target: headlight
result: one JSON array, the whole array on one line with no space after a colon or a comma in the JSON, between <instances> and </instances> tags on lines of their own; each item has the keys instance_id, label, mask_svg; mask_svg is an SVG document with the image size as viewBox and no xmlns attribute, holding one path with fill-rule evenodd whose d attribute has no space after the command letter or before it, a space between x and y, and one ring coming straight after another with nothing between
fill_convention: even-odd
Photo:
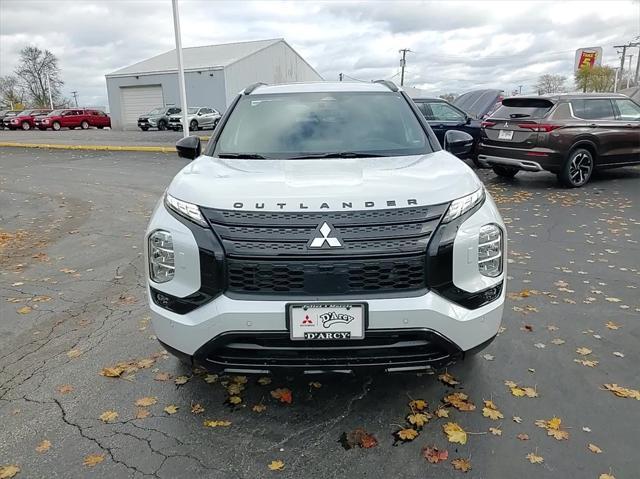
<instances>
[{"instance_id":1,"label":"headlight","mask_svg":"<svg viewBox=\"0 0 640 479\"><path fill-rule=\"evenodd\" d=\"M503 245L502 234L502 230L496 224L488 224L479 229L478 252L478 265L479 271L482 275L490 277L498 277L502 272L503 267L502 254Z\"/></svg>"},{"instance_id":2,"label":"headlight","mask_svg":"<svg viewBox=\"0 0 640 479\"><path fill-rule=\"evenodd\" d=\"M156 230L149 236L148 243L149 265L150 279L157 283L163 283L172 280L175 272L174 253L172 237L169 232L162 230Z\"/></svg>"},{"instance_id":3,"label":"headlight","mask_svg":"<svg viewBox=\"0 0 640 479\"><path fill-rule=\"evenodd\" d=\"M178 214L189 219L202 226L207 227L208 225L202 215L198 206L178 199L173 197L167 193L165 196L165 205L170 209L174 211Z\"/></svg>"},{"instance_id":4,"label":"headlight","mask_svg":"<svg viewBox=\"0 0 640 479\"><path fill-rule=\"evenodd\" d=\"M444 223L452 221L465 213L481 202L483 201L485 195L484 188L482 187L471 194L455 200L451 203L442 221Z\"/></svg>"}]
</instances>

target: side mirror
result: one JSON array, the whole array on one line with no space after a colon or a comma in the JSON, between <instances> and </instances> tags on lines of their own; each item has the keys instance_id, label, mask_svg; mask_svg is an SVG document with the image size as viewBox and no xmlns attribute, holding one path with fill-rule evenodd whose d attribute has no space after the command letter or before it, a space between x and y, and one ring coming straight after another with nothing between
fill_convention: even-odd
<instances>
[{"instance_id":1,"label":"side mirror","mask_svg":"<svg viewBox=\"0 0 640 479\"><path fill-rule=\"evenodd\" d=\"M464 158L470 154L473 146L473 137L465 132L454 130L450 130L445 133L444 140L444 149L454 155L460 158Z\"/></svg>"},{"instance_id":2,"label":"side mirror","mask_svg":"<svg viewBox=\"0 0 640 479\"><path fill-rule=\"evenodd\" d=\"M189 136L176 141L176 147L179 157L188 159L192 160L200 156L201 152L201 139L197 136Z\"/></svg>"},{"instance_id":3,"label":"side mirror","mask_svg":"<svg viewBox=\"0 0 640 479\"><path fill-rule=\"evenodd\" d=\"M471 117L467 116L466 118L465 125L469 125L471 122Z\"/></svg>"}]
</instances>

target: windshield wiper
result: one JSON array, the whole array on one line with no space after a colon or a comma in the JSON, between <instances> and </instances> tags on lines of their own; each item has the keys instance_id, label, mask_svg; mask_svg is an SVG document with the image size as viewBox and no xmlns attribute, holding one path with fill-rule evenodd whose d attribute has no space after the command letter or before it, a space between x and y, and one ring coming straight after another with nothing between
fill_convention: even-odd
<instances>
[{"instance_id":1,"label":"windshield wiper","mask_svg":"<svg viewBox=\"0 0 640 479\"><path fill-rule=\"evenodd\" d=\"M218 158L223 158L223 159L227 158L232 159L269 159L259 154L249 153L222 153L217 155Z\"/></svg>"},{"instance_id":2,"label":"windshield wiper","mask_svg":"<svg viewBox=\"0 0 640 479\"><path fill-rule=\"evenodd\" d=\"M288 159L305 159L328 158L357 158L378 157L382 157L386 155L373 154L362 152L355 152L346 151L342 152L321 153L315 154L312 153L298 156L291 157Z\"/></svg>"}]
</instances>

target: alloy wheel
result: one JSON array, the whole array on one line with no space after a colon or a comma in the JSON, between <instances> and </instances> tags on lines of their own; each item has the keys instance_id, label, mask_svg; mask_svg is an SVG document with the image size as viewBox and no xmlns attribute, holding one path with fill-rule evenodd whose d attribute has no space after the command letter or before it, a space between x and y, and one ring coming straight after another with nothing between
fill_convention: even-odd
<instances>
[{"instance_id":1,"label":"alloy wheel","mask_svg":"<svg viewBox=\"0 0 640 479\"><path fill-rule=\"evenodd\" d=\"M584 184L589 178L593 165L593 161L590 155L584 152L578 152L571 160L569 167L569 177L572 183L578 186Z\"/></svg>"}]
</instances>

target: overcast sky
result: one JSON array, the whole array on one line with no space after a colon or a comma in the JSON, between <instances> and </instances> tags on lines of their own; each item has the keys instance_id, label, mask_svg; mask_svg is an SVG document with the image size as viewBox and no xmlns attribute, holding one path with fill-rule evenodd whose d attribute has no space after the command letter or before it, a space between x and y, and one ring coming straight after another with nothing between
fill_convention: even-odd
<instances>
[{"instance_id":1,"label":"overcast sky","mask_svg":"<svg viewBox=\"0 0 640 479\"><path fill-rule=\"evenodd\" d=\"M279 2L201 1L180 0L183 46L192 46L283 37L327 80L337 79L340 71L353 78L367 80L392 77L399 81L399 49L409 47L405 84L425 89L434 94L461 92L478 87L497 87L509 92L523 84L523 92L532 92L537 77L544 73L557 73L571 77L575 50L580 47L603 46L604 64L619 66L619 60L613 45L629 42L640 34L640 1L508 1L370 2L318 1ZM0 0L0 75L14 71L20 49L29 44L49 49L60 59L66 95L75 90L79 91L80 102L86 105L107 105L104 74L171 49L174 45L171 0L113 0L91 1L50 0Z\"/></svg>"}]
</instances>

